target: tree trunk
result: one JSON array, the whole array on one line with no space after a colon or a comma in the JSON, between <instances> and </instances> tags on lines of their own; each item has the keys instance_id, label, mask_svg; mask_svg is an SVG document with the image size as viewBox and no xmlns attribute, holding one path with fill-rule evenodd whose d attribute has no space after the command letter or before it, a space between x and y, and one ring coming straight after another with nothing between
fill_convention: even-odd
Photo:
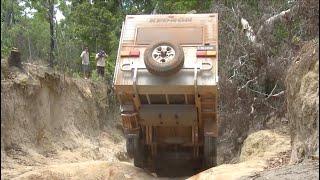
<instances>
[{"instance_id":1,"label":"tree trunk","mask_svg":"<svg viewBox=\"0 0 320 180\"><path fill-rule=\"evenodd\" d=\"M54 59L55 59L54 54L55 46L54 29L54 4L53 0L48 0L49 4L49 15L48 13L49 17L50 31L50 44L49 61L49 66L52 67L53 67Z\"/></svg>"},{"instance_id":2,"label":"tree trunk","mask_svg":"<svg viewBox=\"0 0 320 180\"><path fill-rule=\"evenodd\" d=\"M20 67L20 68L22 67L21 60L21 55L18 49L14 48L11 51L10 55L8 59L8 63L10 67L13 66Z\"/></svg>"},{"instance_id":3,"label":"tree trunk","mask_svg":"<svg viewBox=\"0 0 320 180\"><path fill-rule=\"evenodd\" d=\"M9 26L13 24L14 22L14 12L13 1L11 1L11 10L9 18Z\"/></svg>"},{"instance_id":4,"label":"tree trunk","mask_svg":"<svg viewBox=\"0 0 320 180\"><path fill-rule=\"evenodd\" d=\"M32 54L31 47L30 34L28 30L27 34L28 32L28 44L29 56L28 60L31 61L32 59Z\"/></svg>"},{"instance_id":5,"label":"tree trunk","mask_svg":"<svg viewBox=\"0 0 320 180\"><path fill-rule=\"evenodd\" d=\"M31 44L30 37L30 33L28 29L29 28L26 29L27 33L28 46L29 56L28 61L30 62L32 59ZM27 16L25 12L25 19L27 22Z\"/></svg>"},{"instance_id":6,"label":"tree trunk","mask_svg":"<svg viewBox=\"0 0 320 180\"><path fill-rule=\"evenodd\" d=\"M95 52L98 52L97 39L97 37L95 37Z\"/></svg>"},{"instance_id":7,"label":"tree trunk","mask_svg":"<svg viewBox=\"0 0 320 180\"><path fill-rule=\"evenodd\" d=\"M55 48L56 52L55 50L56 53L55 56L56 54L55 58L56 56L59 60L59 55L60 53L58 43L58 23L56 19L55 20L54 22L56 26L55 27L55 31L54 42Z\"/></svg>"}]
</instances>

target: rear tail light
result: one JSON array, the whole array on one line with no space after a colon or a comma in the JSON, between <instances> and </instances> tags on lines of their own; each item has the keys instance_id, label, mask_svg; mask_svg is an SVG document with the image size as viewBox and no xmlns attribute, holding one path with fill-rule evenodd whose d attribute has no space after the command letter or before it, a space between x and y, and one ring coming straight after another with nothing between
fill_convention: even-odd
<instances>
[{"instance_id":1,"label":"rear tail light","mask_svg":"<svg viewBox=\"0 0 320 180\"><path fill-rule=\"evenodd\" d=\"M197 51L196 54L197 57L206 57L206 51Z\"/></svg>"},{"instance_id":2,"label":"rear tail light","mask_svg":"<svg viewBox=\"0 0 320 180\"><path fill-rule=\"evenodd\" d=\"M199 57L215 57L216 55L216 51L209 50L205 51L201 50L199 50L196 52L196 56Z\"/></svg>"},{"instance_id":3,"label":"rear tail light","mask_svg":"<svg viewBox=\"0 0 320 180\"><path fill-rule=\"evenodd\" d=\"M212 57L216 56L216 51L206 51L206 55L210 57Z\"/></svg>"},{"instance_id":4,"label":"rear tail light","mask_svg":"<svg viewBox=\"0 0 320 180\"><path fill-rule=\"evenodd\" d=\"M128 51L121 51L121 57L140 57L140 51L138 50L132 50Z\"/></svg>"}]
</instances>

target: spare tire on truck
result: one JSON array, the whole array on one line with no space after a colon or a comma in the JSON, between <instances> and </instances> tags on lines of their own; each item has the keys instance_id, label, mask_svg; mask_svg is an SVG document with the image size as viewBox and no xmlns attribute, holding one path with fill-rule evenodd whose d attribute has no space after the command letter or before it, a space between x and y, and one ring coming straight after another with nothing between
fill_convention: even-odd
<instances>
[{"instance_id":1,"label":"spare tire on truck","mask_svg":"<svg viewBox=\"0 0 320 180\"><path fill-rule=\"evenodd\" d=\"M178 45L171 42L161 41L155 43L151 45L145 50L144 55L144 62L146 66L146 67L150 73L161 76L166 76L171 75L179 71L182 67L184 63L184 53L182 47Z\"/></svg>"}]
</instances>

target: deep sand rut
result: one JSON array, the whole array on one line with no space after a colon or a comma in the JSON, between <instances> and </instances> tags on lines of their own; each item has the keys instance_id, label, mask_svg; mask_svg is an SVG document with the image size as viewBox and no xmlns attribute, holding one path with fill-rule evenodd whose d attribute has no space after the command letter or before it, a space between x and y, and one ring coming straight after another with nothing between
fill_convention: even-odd
<instances>
[{"instance_id":1,"label":"deep sand rut","mask_svg":"<svg viewBox=\"0 0 320 180\"><path fill-rule=\"evenodd\" d=\"M1 179L123 179L156 179L155 175L133 166L131 160L127 158L124 147L124 140L119 123L114 112L110 111L111 106L106 97L108 87L100 83L95 83L79 79L68 78L36 67L28 74L14 70L4 73L7 78L2 80L1 85L2 89L1 94L1 132ZM207 170L188 179L238 179L242 177L250 178L270 166L270 160L290 150L290 137L270 130L263 130L252 134L245 140L240 158L240 164L225 164ZM179 179L187 179L183 177Z\"/></svg>"},{"instance_id":2,"label":"deep sand rut","mask_svg":"<svg viewBox=\"0 0 320 180\"><path fill-rule=\"evenodd\" d=\"M190 179L220 179L224 180L233 179L238 179L242 177L250 177L266 169L269 165L269 160L278 156L282 153L290 150L290 140L288 136L279 134L269 130L263 130L252 134L246 139L241 156L241 162L237 164L226 164L215 167L189 178ZM15 177L15 179L157 179L154 175L141 169L135 167L130 163L125 162L91 161L81 161L83 162L71 163L58 163L54 165L48 165L44 167L39 167ZM186 179L185 177L180 179ZM165 177L160 179L166 179Z\"/></svg>"},{"instance_id":3,"label":"deep sand rut","mask_svg":"<svg viewBox=\"0 0 320 180\"><path fill-rule=\"evenodd\" d=\"M86 161L88 162L73 163L69 163L49 166L29 172L23 174L13 179L84 179L88 180L101 179L112 179L116 180L131 179L152 179L153 177L141 169L133 167L132 164L126 163L109 163L105 161Z\"/></svg>"}]
</instances>

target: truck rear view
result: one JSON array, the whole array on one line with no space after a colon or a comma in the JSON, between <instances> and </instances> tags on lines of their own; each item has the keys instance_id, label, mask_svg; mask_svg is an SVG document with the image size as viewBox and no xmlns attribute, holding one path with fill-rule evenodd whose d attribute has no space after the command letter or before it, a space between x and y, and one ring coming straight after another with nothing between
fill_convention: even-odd
<instances>
[{"instance_id":1,"label":"truck rear view","mask_svg":"<svg viewBox=\"0 0 320 180\"><path fill-rule=\"evenodd\" d=\"M134 158L134 165L143 168L149 168L157 171L162 168L157 164L165 163L169 164L176 159L187 159L196 168L200 167L209 168L216 165L216 140L218 133L217 101L218 95L218 14L171 14L169 15L127 15L122 27L113 83L116 94L120 103L121 116L126 138L126 146L128 154Z\"/></svg>"}]
</instances>

